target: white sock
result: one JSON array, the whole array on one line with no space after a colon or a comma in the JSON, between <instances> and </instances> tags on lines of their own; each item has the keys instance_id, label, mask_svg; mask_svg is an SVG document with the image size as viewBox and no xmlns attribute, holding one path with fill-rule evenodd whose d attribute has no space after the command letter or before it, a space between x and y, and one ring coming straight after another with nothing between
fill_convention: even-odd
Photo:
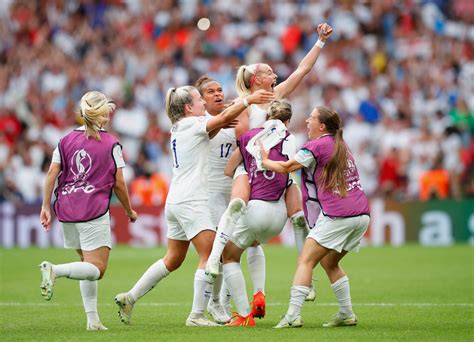
<instances>
[{"instance_id":1,"label":"white sock","mask_svg":"<svg viewBox=\"0 0 474 342\"><path fill-rule=\"evenodd\" d=\"M98 315L97 304L97 288L98 282L96 281L81 280L79 283L82 298L85 312L87 316L88 323L92 324L99 323L100 319Z\"/></svg>"},{"instance_id":2,"label":"white sock","mask_svg":"<svg viewBox=\"0 0 474 342\"><path fill-rule=\"evenodd\" d=\"M342 317L346 318L353 314L351 301L350 290L349 280L347 276L343 276L331 285L334 293L335 294L339 304L339 311Z\"/></svg>"},{"instance_id":3,"label":"white sock","mask_svg":"<svg viewBox=\"0 0 474 342\"><path fill-rule=\"evenodd\" d=\"M291 289L291 294L289 307L287 313L287 317L290 321L295 319L297 315L299 315L302 307L308 294L309 294L310 288L305 286L292 286Z\"/></svg>"},{"instance_id":4,"label":"white sock","mask_svg":"<svg viewBox=\"0 0 474 342\"><path fill-rule=\"evenodd\" d=\"M305 218L304 213L303 211L300 211L291 216L290 220L292 224L294 232L295 237L295 241L298 252L298 255L301 255L306 238L309 232L309 227Z\"/></svg>"},{"instance_id":5,"label":"white sock","mask_svg":"<svg viewBox=\"0 0 474 342\"><path fill-rule=\"evenodd\" d=\"M222 306L230 305L230 302L232 297L230 293L229 288L225 280L223 275L223 280L220 295L220 302Z\"/></svg>"},{"instance_id":6,"label":"white sock","mask_svg":"<svg viewBox=\"0 0 474 342\"><path fill-rule=\"evenodd\" d=\"M205 270L203 269L197 269L195 273L194 282L194 293L192 309L191 313L193 317L200 316L204 314L204 310L206 309L211 295L212 289L213 279L210 275L206 275Z\"/></svg>"},{"instance_id":7,"label":"white sock","mask_svg":"<svg viewBox=\"0 0 474 342\"><path fill-rule=\"evenodd\" d=\"M237 312L242 316L248 316L250 313L250 308L249 304L246 290L246 286L243 274L241 268L240 263L229 263L224 265L224 280L227 285L228 286L233 299L236 306Z\"/></svg>"},{"instance_id":8,"label":"white sock","mask_svg":"<svg viewBox=\"0 0 474 342\"><path fill-rule=\"evenodd\" d=\"M220 298L220 294L222 289L223 281L223 268L221 264L219 268L219 273L215 279L214 278L214 282L212 290L212 294L211 298L213 302L219 302Z\"/></svg>"},{"instance_id":9,"label":"white sock","mask_svg":"<svg viewBox=\"0 0 474 342\"><path fill-rule=\"evenodd\" d=\"M134 303L143 296L155 287L157 283L167 276L170 273L166 267L162 259L160 259L149 267L129 292L129 299Z\"/></svg>"},{"instance_id":10,"label":"white sock","mask_svg":"<svg viewBox=\"0 0 474 342\"><path fill-rule=\"evenodd\" d=\"M57 278L62 277L66 277L70 279L81 280L88 280L93 281L99 279L100 275L99 269L94 265L90 263L86 262L72 262L72 263L53 265L52 269L55 274Z\"/></svg>"},{"instance_id":11,"label":"white sock","mask_svg":"<svg viewBox=\"0 0 474 342\"><path fill-rule=\"evenodd\" d=\"M255 247L249 247L247 250L247 256L248 270L250 274L252 281L254 289L254 294L261 291L265 294L265 289L266 269L265 271L266 262L264 252L262 247L259 245Z\"/></svg>"},{"instance_id":12,"label":"white sock","mask_svg":"<svg viewBox=\"0 0 474 342\"><path fill-rule=\"evenodd\" d=\"M224 248L228 241L231 236L237 222L242 215L245 209L246 205L244 201L240 198L236 198L231 200L227 208L221 218L219 222L218 227L212 249L209 259L214 262L219 262Z\"/></svg>"}]
</instances>

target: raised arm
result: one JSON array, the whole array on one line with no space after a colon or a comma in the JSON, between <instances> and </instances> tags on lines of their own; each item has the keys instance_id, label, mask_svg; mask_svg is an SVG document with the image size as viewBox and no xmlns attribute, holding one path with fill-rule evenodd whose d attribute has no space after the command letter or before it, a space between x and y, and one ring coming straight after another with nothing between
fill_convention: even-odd
<instances>
[{"instance_id":1,"label":"raised arm","mask_svg":"<svg viewBox=\"0 0 474 342\"><path fill-rule=\"evenodd\" d=\"M318 41L301 61L298 66L296 70L284 81L275 87L275 98L280 99L285 98L293 92L293 91L307 74L309 73L315 64L325 42L330 36L332 32L332 27L326 23L318 25L317 30L319 37Z\"/></svg>"},{"instance_id":2,"label":"raised arm","mask_svg":"<svg viewBox=\"0 0 474 342\"><path fill-rule=\"evenodd\" d=\"M281 173L285 173L287 174L300 169L304 166L298 162L294 158L287 161L276 161L269 159L269 151L264 149L263 144L259 142L261 156L262 158L262 164L265 169Z\"/></svg>"},{"instance_id":3,"label":"raised arm","mask_svg":"<svg viewBox=\"0 0 474 342\"><path fill-rule=\"evenodd\" d=\"M57 178L61 170L61 165L57 163L51 163L50 167L47 173L44 186L44 190L43 199L40 216L40 221L45 230L45 231L49 231L51 227L51 201L54 185Z\"/></svg>"},{"instance_id":4,"label":"raised arm","mask_svg":"<svg viewBox=\"0 0 474 342\"><path fill-rule=\"evenodd\" d=\"M271 92L263 90L260 90L244 98L239 98L234 101L234 104L227 108L220 114L213 117L207 121L206 127L208 132L212 132L212 131L223 127L231 122L239 116L241 112L251 104L261 104L271 102L274 98L274 94Z\"/></svg>"}]
</instances>

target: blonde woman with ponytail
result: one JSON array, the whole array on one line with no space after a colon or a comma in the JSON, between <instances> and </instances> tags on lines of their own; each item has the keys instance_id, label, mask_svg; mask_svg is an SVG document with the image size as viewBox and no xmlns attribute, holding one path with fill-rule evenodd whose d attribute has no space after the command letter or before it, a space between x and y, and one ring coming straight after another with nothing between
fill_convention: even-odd
<instances>
[{"instance_id":1,"label":"blonde woman with ponytail","mask_svg":"<svg viewBox=\"0 0 474 342\"><path fill-rule=\"evenodd\" d=\"M115 104L99 91L92 91L85 94L80 100L79 109L84 125L63 137L54 151L52 161L46 177L40 219L41 223L46 231L50 230L52 224L51 201L54 185L57 179L57 186L55 190L56 199L54 203L54 211L61 224L65 248L75 248L82 261L63 264L53 264L45 260L39 265L42 276L41 294L46 301L52 300L55 280L64 277L80 281L80 289L87 318L86 330L108 330L99 319L97 307L97 280L101 279L106 271L111 247L111 236L109 206L113 190L123 206L130 221L135 222L138 214L132 209L122 170L125 165L122 155L122 147L116 138L103 129L108 122L110 113L115 109Z\"/></svg>"},{"instance_id":2,"label":"blonde woman with ponytail","mask_svg":"<svg viewBox=\"0 0 474 342\"><path fill-rule=\"evenodd\" d=\"M332 27L326 23L317 26L319 39L298 65L297 69L284 81L277 85L277 76L268 64L262 63L240 66L236 76L235 86L240 97L244 97L262 89L273 92L276 100L282 100L290 95L314 66L325 43L332 33ZM249 184L247 172L242 165L235 170L230 203L219 225L218 233L206 269L212 276L218 276L221 256L228 237L243 211L249 199ZM301 202L301 191L295 182L286 193L286 203L288 215L293 226L297 248L300 254L305 239L309 231L304 215ZM255 278L258 283L254 288L253 313L255 317L263 318L265 314L265 258L262 247L257 244L248 250L248 255L252 255L252 269L258 270L261 275ZM270 102L262 105L249 105L239 118L239 123L235 130L237 138L249 129L261 127L265 121ZM316 294L312 287L311 292L306 300L314 301ZM226 228L225 221L228 221Z\"/></svg>"},{"instance_id":3,"label":"blonde woman with ponytail","mask_svg":"<svg viewBox=\"0 0 474 342\"><path fill-rule=\"evenodd\" d=\"M339 265L339 261L350 251L358 251L360 242L369 225L369 204L361 186L358 173L352 153L344 141L341 119L337 113L328 107L316 107L307 120L308 134L309 140L293 158L286 162L270 160L267 151L261 148L264 169L287 173L303 168L303 200L305 215L312 229L305 242L294 278L288 312L274 328L286 328L301 327L303 323L300 313L305 299L310 290L312 270L320 262L328 277L339 304L339 311L322 327L352 326L357 324L358 320L352 309L349 284L349 280L344 271ZM317 218L318 206L322 209Z\"/></svg>"},{"instance_id":4,"label":"blonde woman with ponytail","mask_svg":"<svg viewBox=\"0 0 474 342\"><path fill-rule=\"evenodd\" d=\"M165 213L168 229L167 255L150 266L129 292L118 294L115 299L119 309L119 316L123 323L130 323L133 308L135 303L158 284L161 280L180 267L186 256L190 243L194 246L199 258L198 266L194 276L194 294L191 312L186 321L186 326L217 326L218 324L208 319L205 314L213 281L204 271L215 236L215 227L212 223L208 200L209 187L207 174L208 162L208 150L210 141L221 129L229 124L250 104L261 104L273 100L273 93L261 90L235 102L220 113L210 118L206 117L205 104L197 88L190 86L169 89L166 98L166 112L172 124L170 142L173 161L173 175L165 207Z\"/></svg>"}]
</instances>

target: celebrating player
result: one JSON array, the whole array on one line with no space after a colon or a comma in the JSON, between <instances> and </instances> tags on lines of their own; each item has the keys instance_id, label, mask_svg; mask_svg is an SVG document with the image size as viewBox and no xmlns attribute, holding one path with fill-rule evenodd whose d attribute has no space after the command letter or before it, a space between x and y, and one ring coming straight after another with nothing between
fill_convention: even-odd
<instances>
[{"instance_id":1,"label":"celebrating player","mask_svg":"<svg viewBox=\"0 0 474 342\"><path fill-rule=\"evenodd\" d=\"M115 109L115 105L103 94L96 90L85 94L80 101L80 114L84 121L85 125L62 138L53 153L52 162L46 177L40 221L47 232L51 227L51 200L54 184L57 178L56 198L54 209L62 228L65 248L75 248L80 256L81 262L54 265L44 260L39 266L42 274L41 293L45 300L50 300L53 295L54 283L57 278L66 277L70 279L80 280L80 289L87 318L87 330L108 330L100 321L97 309L97 280L102 278L107 268L109 254L111 247L111 234L109 208L111 192L113 190L119 199L131 222L135 222L137 214L131 207L128 193L122 170L125 165L122 155L122 148L117 139L102 128L109 122L109 114Z\"/></svg>"},{"instance_id":2,"label":"celebrating player","mask_svg":"<svg viewBox=\"0 0 474 342\"><path fill-rule=\"evenodd\" d=\"M339 304L339 312L322 326L327 327L356 325L358 321L352 309L348 277L338 263L349 251L358 251L361 239L369 225L369 210L368 201L361 187L358 172L351 152L344 142L341 120L336 112L326 107L316 107L307 120L309 141L290 161L276 161L269 159L269 153L262 148L263 167L278 172L288 173L303 168L303 200L306 216L312 229L305 243L294 278L288 312L274 328L290 328L303 326L303 322L300 314L303 303L310 290L312 270L320 262L328 277ZM316 220L315 208L318 203L321 208L321 212Z\"/></svg>"},{"instance_id":3,"label":"celebrating player","mask_svg":"<svg viewBox=\"0 0 474 342\"><path fill-rule=\"evenodd\" d=\"M168 228L168 249L165 256L150 266L129 292L118 294L115 299L119 309L119 316L124 323L129 323L131 318L133 306L139 299L152 289L171 272L179 268L185 258L191 241L199 256L199 262L194 281L194 294L192 310L186 321L186 326L216 326L217 324L207 319L203 312L207 306L213 280L210 276L206 275L204 270L215 236L215 232L211 221L208 200L207 156L209 144L209 139L215 136L221 128L232 122L249 104L258 103L265 103L273 99L273 93L263 90L237 101L220 114L208 119L205 115L205 103L196 88L191 86L168 89L166 100L166 112L172 124L170 141L173 158L173 175L169 192L166 201L165 212Z\"/></svg>"}]
</instances>

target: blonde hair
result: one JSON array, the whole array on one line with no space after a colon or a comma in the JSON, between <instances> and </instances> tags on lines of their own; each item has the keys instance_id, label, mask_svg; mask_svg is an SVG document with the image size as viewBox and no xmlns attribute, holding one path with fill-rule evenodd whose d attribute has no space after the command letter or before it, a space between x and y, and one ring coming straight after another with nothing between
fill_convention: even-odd
<instances>
[{"instance_id":1,"label":"blonde hair","mask_svg":"<svg viewBox=\"0 0 474 342\"><path fill-rule=\"evenodd\" d=\"M198 90L192 86L184 86L176 88L170 88L167 93L166 97L165 106L166 112L173 125L185 116L185 104L192 104L193 98L191 92L193 90Z\"/></svg>"},{"instance_id":2,"label":"blonde hair","mask_svg":"<svg viewBox=\"0 0 474 342\"><path fill-rule=\"evenodd\" d=\"M251 94L251 90L250 89L252 85L253 81L252 80L257 76L258 68L260 63L256 63L258 64L244 65L240 66L237 72L235 83L236 90L239 96L243 97L247 96Z\"/></svg>"},{"instance_id":3,"label":"blonde hair","mask_svg":"<svg viewBox=\"0 0 474 342\"><path fill-rule=\"evenodd\" d=\"M292 110L291 105L288 101L282 100L275 100L271 102L270 106L267 111L267 114L266 119L269 120L276 120L274 119L280 120L283 122L285 122L291 119L292 115Z\"/></svg>"},{"instance_id":4,"label":"blonde hair","mask_svg":"<svg viewBox=\"0 0 474 342\"><path fill-rule=\"evenodd\" d=\"M322 183L325 188L331 191L337 191L341 197L347 197L347 187L345 173L347 169L348 150L343 138L342 121L338 113L330 108L323 106L318 106L317 109L319 113L319 122L325 124L326 128L328 132L335 135L335 146L333 154L330 160L326 164L323 169L322 176Z\"/></svg>"},{"instance_id":5,"label":"blonde hair","mask_svg":"<svg viewBox=\"0 0 474 342\"><path fill-rule=\"evenodd\" d=\"M85 134L87 138L91 137L99 141L101 140L99 132L102 127L108 122L110 113L115 109L116 105L102 93L98 91L91 91L84 94L80 100L79 107L80 114L84 121L86 127Z\"/></svg>"}]
</instances>

